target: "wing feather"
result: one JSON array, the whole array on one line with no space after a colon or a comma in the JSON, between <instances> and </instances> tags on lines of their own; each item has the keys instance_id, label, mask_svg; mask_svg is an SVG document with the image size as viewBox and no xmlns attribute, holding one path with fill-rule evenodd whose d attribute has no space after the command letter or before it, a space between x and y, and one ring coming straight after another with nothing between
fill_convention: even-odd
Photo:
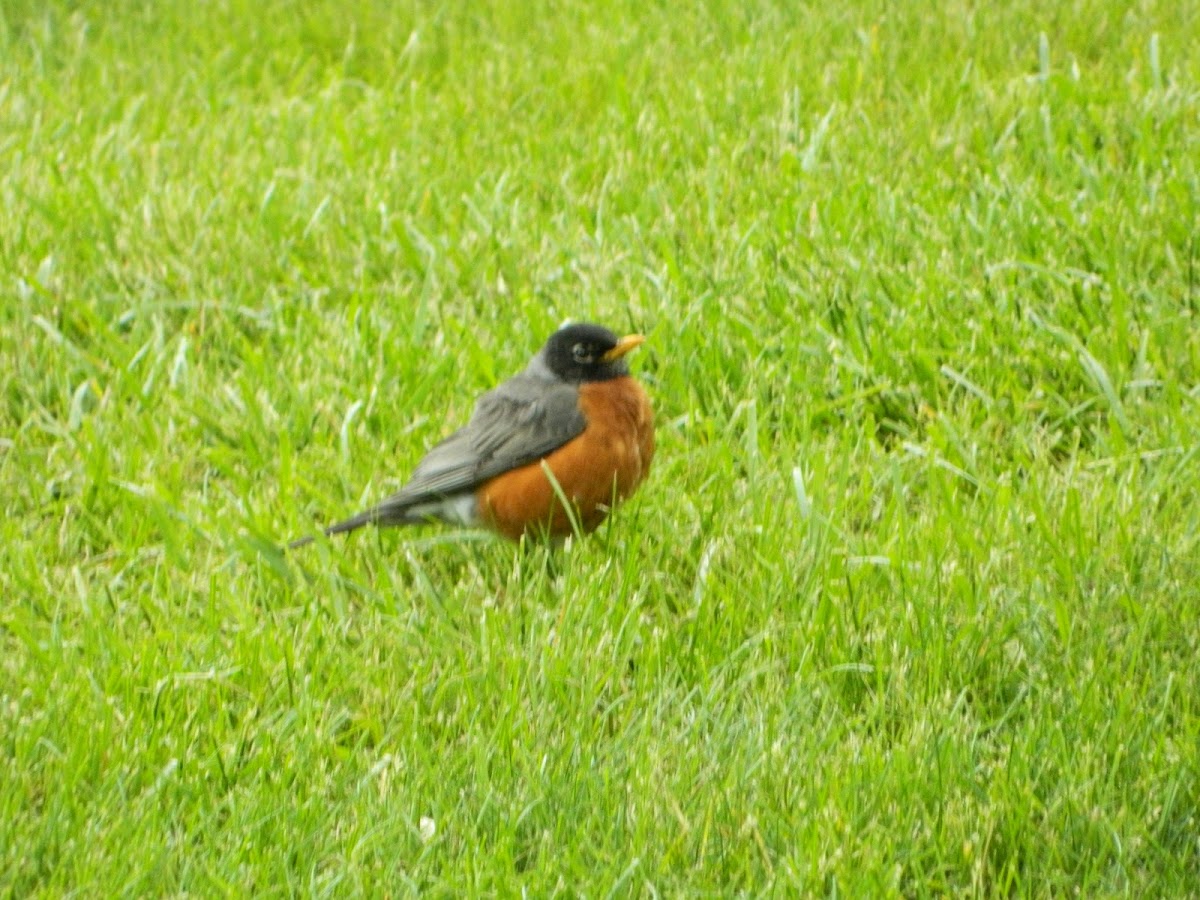
<instances>
[{"instance_id":1,"label":"wing feather","mask_svg":"<svg viewBox=\"0 0 1200 900\"><path fill-rule=\"evenodd\" d=\"M411 507L473 489L494 476L542 458L582 432L587 423L578 405L578 389L522 372L480 398L469 423L432 448L415 469L409 482L396 493L362 515L367 521L385 524L405 522L405 513Z\"/></svg>"}]
</instances>

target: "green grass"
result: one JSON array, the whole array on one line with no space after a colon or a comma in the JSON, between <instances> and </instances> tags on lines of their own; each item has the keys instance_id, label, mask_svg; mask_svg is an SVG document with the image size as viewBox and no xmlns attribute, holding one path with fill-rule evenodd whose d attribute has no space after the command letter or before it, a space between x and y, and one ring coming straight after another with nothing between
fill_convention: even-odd
<instances>
[{"instance_id":1,"label":"green grass","mask_svg":"<svg viewBox=\"0 0 1200 900\"><path fill-rule=\"evenodd\" d=\"M1200 892L1200 63L1196 1L972 4L611 3L341 3L7 0L0 9L0 367L0 895L527 895L1183 896ZM277 543L349 514L398 486L426 447L467 417L473 397L514 371L569 316L647 332L651 341L633 361L658 405L660 452L651 479L607 528L558 555L431 528L355 535L284 556Z\"/></svg>"}]
</instances>

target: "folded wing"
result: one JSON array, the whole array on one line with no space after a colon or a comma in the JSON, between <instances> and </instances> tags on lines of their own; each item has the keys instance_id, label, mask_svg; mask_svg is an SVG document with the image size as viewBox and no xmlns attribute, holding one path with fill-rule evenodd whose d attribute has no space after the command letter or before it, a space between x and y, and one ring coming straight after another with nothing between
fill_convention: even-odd
<instances>
[{"instance_id":1,"label":"folded wing","mask_svg":"<svg viewBox=\"0 0 1200 900\"><path fill-rule=\"evenodd\" d=\"M413 509L470 492L494 476L541 459L582 432L587 422L578 406L578 390L571 385L554 383L523 372L481 397L469 423L432 448L415 469L407 485L371 509L327 529L328 534L349 531L366 524L404 524L422 520L423 515L414 516Z\"/></svg>"}]
</instances>

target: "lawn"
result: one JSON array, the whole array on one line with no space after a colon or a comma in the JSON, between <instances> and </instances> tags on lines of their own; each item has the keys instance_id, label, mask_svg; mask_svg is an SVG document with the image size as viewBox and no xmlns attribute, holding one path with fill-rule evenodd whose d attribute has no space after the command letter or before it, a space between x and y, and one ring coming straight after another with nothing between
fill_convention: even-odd
<instances>
[{"instance_id":1,"label":"lawn","mask_svg":"<svg viewBox=\"0 0 1200 900\"><path fill-rule=\"evenodd\" d=\"M6 0L0 8L0 498L0 896L549 896L1195 896L1200 883L1200 3L1042 3L528 2ZM365 531L284 554L281 543L355 512L398 487L427 448L466 419L476 396L512 373L568 318L648 335L632 365L656 402L659 451L650 480L601 530L556 552L443 528Z\"/></svg>"}]
</instances>

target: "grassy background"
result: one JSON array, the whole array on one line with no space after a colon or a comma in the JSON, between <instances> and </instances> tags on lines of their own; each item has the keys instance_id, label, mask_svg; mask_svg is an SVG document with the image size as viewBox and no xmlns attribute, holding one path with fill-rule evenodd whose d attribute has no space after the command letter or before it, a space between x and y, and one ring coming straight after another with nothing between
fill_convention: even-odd
<instances>
[{"instance_id":1,"label":"grassy background","mask_svg":"<svg viewBox=\"0 0 1200 900\"><path fill-rule=\"evenodd\" d=\"M8 0L0 8L0 364L5 374L0 420L0 892L91 895L608 893L1182 895L1200 890L1200 328L1200 64L1196 2L800 4L721 0L697 4L210 2ZM467 416L473 397L513 371L568 316L646 331L652 341L634 360L658 404L660 452L652 478L616 522L548 567L544 552L434 529L366 534L283 557L274 543L351 512L396 487L426 447Z\"/></svg>"}]
</instances>

